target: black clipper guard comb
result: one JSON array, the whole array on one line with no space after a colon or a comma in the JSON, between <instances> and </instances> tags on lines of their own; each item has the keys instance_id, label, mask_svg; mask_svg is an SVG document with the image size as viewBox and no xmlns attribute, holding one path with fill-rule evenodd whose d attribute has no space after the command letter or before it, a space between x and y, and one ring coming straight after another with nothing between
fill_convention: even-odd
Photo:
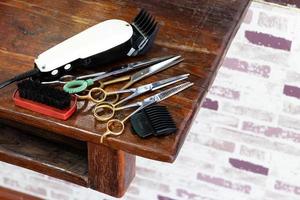
<instances>
[{"instance_id":1,"label":"black clipper guard comb","mask_svg":"<svg viewBox=\"0 0 300 200\"><path fill-rule=\"evenodd\" d=\"M134 31L133 32L133 36L131 40L132 44L132 48L129 52L128 55L132 56L141 55L145 54L152 46L154 42L156 36L159 29L158 23L152 15L146 11L147 10L142 9L132 22L131 25Z\"/></svg>"},{"instance_id":2,"label":"black clipper guard comb","mask_svg":"<svg viewBox=\"0 0 300 200\"><path fill-rule=\"evenodd\" d=\"M130 119L133 132L142 138L145 138L151 136L165 136L176 132L177 130L176 125L166 106L154 105L147 107L140 111L134 115Z\"/></svg>"}]
</instances>

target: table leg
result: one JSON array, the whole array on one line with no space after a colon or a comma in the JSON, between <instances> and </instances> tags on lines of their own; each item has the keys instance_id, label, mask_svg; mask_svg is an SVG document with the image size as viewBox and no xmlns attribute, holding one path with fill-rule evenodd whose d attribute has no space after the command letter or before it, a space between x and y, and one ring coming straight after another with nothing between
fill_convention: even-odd
<instances>
[{"instance_id":1,"label":"table leg","mask_svg":"<svg viewBox=\"0 0 300 200\"><path fill-rule=\"evenodd\" d=\"M115 197L119 197L123 196L126 190L130 184L135 175L135 156L124 152L124 151L112 149L106 146L98 144L88 143L88 148L89 180L89 184L91 188L101 192Z\"/></svg>"}]
</instances>

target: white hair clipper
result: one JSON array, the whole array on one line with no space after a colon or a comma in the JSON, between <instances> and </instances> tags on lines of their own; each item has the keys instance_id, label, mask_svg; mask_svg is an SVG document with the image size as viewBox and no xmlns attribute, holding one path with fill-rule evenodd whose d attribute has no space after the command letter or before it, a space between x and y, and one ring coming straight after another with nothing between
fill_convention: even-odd
<instances>
[{"instance_id":1,"label":"white hair clipper","mask_svg":"<svg viewBox=\"0 0 300 200\"><path fill-rule=\"evenodd\" d=\"M42 79L50 80L62 76L68 71L79 66L92 67L111 62L127 56L136 56L146 53L153 44L158 28L157 22L155 20L147 11L141 10L131 24L122 20L114 19L108 20L95 25L72 37L55 46L40 54L35 60L35 67L33 70L17 76L0 84L0 89L14 82L30 77L34 77L38 76Z\"/></svg>"}]
</instances>

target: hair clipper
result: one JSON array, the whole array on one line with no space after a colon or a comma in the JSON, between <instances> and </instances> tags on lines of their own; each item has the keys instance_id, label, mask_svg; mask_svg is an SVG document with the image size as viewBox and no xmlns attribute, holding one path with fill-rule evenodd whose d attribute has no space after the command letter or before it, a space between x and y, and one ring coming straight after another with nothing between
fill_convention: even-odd
<instances>
[{"instance_id":1,"label":"hair clipper","mask_svg":"<svg viewBox=\"0 0 300 200\"><path fill-rule=\"evenodd\" d=\"M49 80L56 79L72 69L78 67L92 67L111 62L127 56L136 56L146 53L152 45L158 30L158 25L154 18L145 10L141 10L132 23L116 19L107 20L91 27L68 39L40 54L35 60L34 69L17 76L0 84L0 89L16 81L19 81L31 77L39 77L43 80Z\"/></svg>"}]
</instances>

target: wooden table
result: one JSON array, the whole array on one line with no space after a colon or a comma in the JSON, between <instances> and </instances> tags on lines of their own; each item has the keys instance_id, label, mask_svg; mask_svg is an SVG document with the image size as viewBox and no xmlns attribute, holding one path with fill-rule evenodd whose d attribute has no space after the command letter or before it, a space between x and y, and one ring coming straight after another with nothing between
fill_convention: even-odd
<instances>
[{"instance_id":1,"label":"wooden table","mask_svg":"<svg viewBox=\"0 0 300 200\"><path fill-rule=\"evenodd\" d=\"M135 0L122 1L118 0L90 1L69 1L53 0L49 1L31 0L24 1L16 0L0 0L0 82L14 75L32 68L36 56L50 47L87 28L106 19L117 18L129 21L137 14L140 8L144 8L154 15L160 23L160 31L154 46L146 56L122 60L121 64L136 60L172 54L179 54L186 58L184 62L157 75L148 78L136 85L148 83L168 77L185 73L191 73L190 80L195 83L193 87L164 101L162 104L167 105L176 122L179 129L177 133L163 138L142 139L131 133L130 126L127 122L125 133L117 137L110 137L105 140L104 144L100 144L100 136L105 129L105 125L96 121L91 112L92 104L80 102L78 112L69 120L65 122L53 119L15 106L11 98L16 86L12 85L1 90L0 97L0 118L1 122L0 147L0 160L27 168L97 190L113 196L119 197L123 195L135 174L135 155L166 162L174 162L204 97L213 81L225 53L241 22L249 4L249 0L188 0L184 1L176 0L151 0L147 1Z\"/></svg>"}]
</instances>

